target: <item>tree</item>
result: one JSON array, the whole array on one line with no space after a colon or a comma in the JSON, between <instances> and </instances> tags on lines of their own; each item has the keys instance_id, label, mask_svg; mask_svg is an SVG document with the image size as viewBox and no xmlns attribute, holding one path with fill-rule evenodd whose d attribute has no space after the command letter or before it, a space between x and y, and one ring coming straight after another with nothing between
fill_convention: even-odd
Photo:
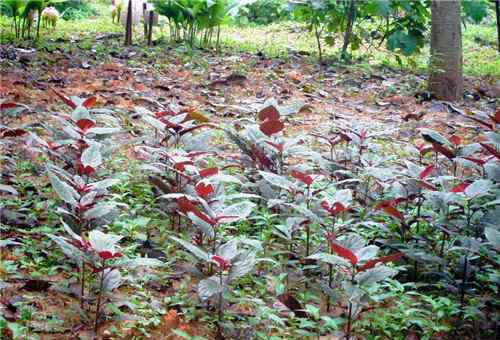
<instances>
[{"instance_id":1,"label":"tree","mask_svg":"<svg viewBox=\"0 0 500 340\"><path fill-rule=\"evenodd\" d=\"M431 35L431 54L430 67L429 88L436 98L444 100L455 101L461 98L463 92L462 55L461 16L461 8L460 1L456 0L449 0L445 1L433 0L431 7L432 16Z\"/></svg>"}]
</instances>

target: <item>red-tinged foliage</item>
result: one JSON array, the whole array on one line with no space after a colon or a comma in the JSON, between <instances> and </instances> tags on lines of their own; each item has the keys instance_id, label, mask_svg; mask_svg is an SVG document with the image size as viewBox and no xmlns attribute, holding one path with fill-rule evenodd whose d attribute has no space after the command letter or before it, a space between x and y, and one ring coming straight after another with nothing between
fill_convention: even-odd
<instances>
[{"instance_id":1,"label":"red-tinged foliage","mask_svg":"<svg viewBox=\"0 0 500 340\"><path fill-rule=\"evenodd\" d=\"M429 146L422 143L423 144L416 144L415 146L419 152L419 153L421 156L425 156L425 155L433 150L434 150L432 146Z\"/></svg>"},{"instance_id":2,"label":"red-tinged foliage","mask_svg":"<svg viewBox=\"0 0 500 340\"><path fill-rule=\"evenodd\" d=\"M461 138L455 135L454 135L449 138L449 141L456 146L460 145L461 143Z\"/></svg>"},{"instance_id":3,"label":"red-tinged foliage","mask_svg":"<svg viewBox=\"0 0 500 340\"><path fill-rule=\"evenodd\" d=\"M174 164L174 168L179 171L184 171L186 165L193 165L193 162L191 161L182 161L184 162L179 162Z\"/></svg>"},{"instance_id":4,"label":"red-tinged foliage","mask_svg":"<svg viewBox=\"0 0 500 340\"><path fill-rule=\"evenodd\" d=\"M95 171L95 169L93 167L89 166L84 166L80 160L77 160L75 164L75 168L78 174L81 175L85 175L89 176L93 174Z\"/></svg>"},{"instance_id":5,"label":"red-tinged foliage","mask_svg":"<svg viewBox=\"0 0 500 340\"><path fill-rule=\"evenodd\" d=\"M92 120L83 118L77 121L76 124L83 133L85 133L91 128L94 126L95 126L95 124Z\"/></svg>"},{"instance_id":6,"label":"red-tinged foliage","mask_svg":"<svg viewBox=\"0 0 500 340\"><path fill-rule=\"evenodd\" d=\"M265 169L272 170L274 169L274 165L273 161L266 156L264 152L263 152L254 145L252 145L252 153L255 160L257 160L258 164L259 164L261 169Z\"/></svg>"},{"instance_id":7,"label":"red-tinged foliage","mask_svg":"<svg viewBox=\"0 0 500 340\"><path fill-rule=\"evenodd\" d=\"M278 110L273 106L268 106L260 111L258 114L258 118L262 123L266 120L273 121L278 121L280 118L280 114Z\"/></svg>"},{"instance_id":8,"label":"red-tinged foliage","mask_svg":"<svg viewBox=\"0 0 500 340\"><path fill-rule=\"evenodd\" d=\"M452 188L449 192L456 193L460 193L464 192L466 188L470 185L470 183L464 182L461 183Z\"/></svg>"},{"instance_id":9,"label":"red-tinged foliage","mask_svg":"<svg viewBox=\"0 0 500 340\"><path fill-rule=\"evenodd\" d=\"M438 189L434 186L427 182L423 180L416 180L416 184L418 187L434 191L438 191Z\"/></svg>"},{"instance_id":10,"label":"red-tinged foliage","mask_svg":"<svg viewBox=\"0 0 500 340\"><path fill-rule=\"evenodd\" d=\"M63 94L59 92L53 88L52 87L52 91L67 105L73 109L75 109L78 107L73 101Z\"/></svg>"},{"instance_id":11,"label":"red-tinged foliage","mask_svg":"<svg viewBox=\"0 0 500 340\"><path fill-rule=\"evenodd\" d=\"M418 176L419 179L424 179L429 176L432 172L434 170L435 166L431 164L432 165L427 166Z\"/></svg>"},{"instance_id":12,"label":"red-tinged foliage","mask_svg":"<svg viewBox=\"0 0 500 340\"><path fill-rule=\"evenodd\" d=\"M283 152L284 146L284 144L282 143L275 143L270 141L266 141L266 143L270 145L280 152L280 153Z\"/></svg>"},{"instance_id":13,"label":"red-tinged foliage","mask_svg":"<svg viewBox=\"0 0 500 340\"><path fill-rule=\"evenodd\" d=\"M342 246L337 243L331 238L330 237L329 242L331 250L337 254L337 255L350 261L354 267L357 263L358 259L354 253L350 250L349 249Z\"/></svg>"},{"instance_id":14,"label":"red-tinged foliage","mask_svg":"<svg viewBox=\"0 0 500 340\"><path fill-rule=\"evenodd\" d=\"M497 109L496 113L491 118L494 123L499 124L500 124L500 109Z\"/></svg>"},{"instance_id":15,"label":"red-tinged foliage","mask_svg":"<svg viewBox=\"0 0 500 340\"><path fill-rule=\"evenodd\" d=\"M168 115L169 116L174 116L177 114L174 111L170 110L167 110L163 111L159 111L154 113L155 117L157 118L161 118Z\"/></svg>"},{"instance_id":16,"label":"red-tinged foliage","mask_svg":"<svg viewBox=\"0 0 500 340\"><path fill-rule=\"evenodd\" d=\"M182 213L186 214L189 212L191 212L197 210L197 208L190 200L185 197L179 197L181 198L177 198L176 202L179 209Z\"/></svg>"},{"instance_id":17,"label":"red-tinged foliage","mask_svg":"<svg viewBox=\"0 0 500 340\"><path fill-rule=\"evenodd\" d=\"M474 158L475 157L463 156L465 157L461 157L468 160L478 165L483 166L487 161L482 159Z\"/></svg>"},{"instance_id":18,"label":"red-tinged foliage","mask_svg":"<svg viewBox=\"0 0 500 340\"><path fill-rule=\"evenodd\" d=\"M211 184L205 184L204 182L200 182L195 185L195 189L198 195L204 198L205 198L209 195L215 191L213 185Z\"/></svg>"},{"instance_id":19,"label":"red-tinged foliage","mask_svg":"<svg viewBox=\"0 0 500 340\"><path fill-rule=\"evenodd\" d=\"M0 128L0 136L1 138L18 137L26 134L27 132L26 130L20 129L6 129Z\"/></svg>"},{"instance_id":20,"label":"red-tinged foliage","mask_svg":"<svg viewBox=\"0 0 500 340\"><path fill-rule=\"evenodd\" d=\"M284 126L283 122L276 120L267 120L260 124L260 130L265 134L268 136L271 136L283 130Z\"/></svg>"},{"instance_id":21,"label":"red-tinged foliage","mask_svg":"<svg viewBox=\"0 0 500 340\"><path fill-rule=\"evenodd\" d=\"M312 185L313 179L311 176L296 170L294 170L291 172L291 176L297 179L302 182L308 186Z\"/></svg>"},{"instance_id":22,"label":"red-tinged foliage","mask_svg":"<svg viewBox=\"0 0 500 340\"><path fill-rule=\"evenodd\" d=\"M180 211L184 214L192 213L205 222L213 226L217 223L205 214L200 211L197 206L195 206L190 200L185 197L181 197L176 200L176 202Z\"/></svg>"},{"instance_id":23,"label":"red-tinged foliage","mask_svg":"<svg viewBox=\"0 0 500 340\"><path fill-rule=\"evenodd\" d=\"M218 174L219 170L217 167L213 167L209 168L203 169L199 171L199 175L204 178L212 176Z\"/></svg>"},{"instance_id":24,"label":"red-tinged foliage","mask_svg":"<svg viewBox=\"0 0 500 340\"><path fill-rule=\"evenodd\" d=\"M330 205L329 207L328 202L324 201L322 202L321 202L320 206L325 210L333 217L341 213L346 212L352 210L349 208L345 207L342 203L338 202L333 203L331 207Z\"/></svg>"},{"instance_id":25,"label":"red-tinged foliage","mask_svg":"<svg viewBox=\"0 0 500 340\"><path fill-rule=\"evenodd\" d=\"M93 96L90 97L86 99L82 102L82 106L88 109L92 107L93 107L97 100L97 97Z\"/></svg>"},{"instance_id":26,"label":"red-tinged foliage","mask_svg":"<svg viewBox=\"0 0 500 340\"><path fill-rule=\"evenodd\" d=\"M218 255L213 255L210 257L210 261L215 263L221 270L226 270L230 268L231 267L231 263L228 261L227 261L222 257Z\"/></svg>"},{"instance_id":27,"label":"red-tinged foliage","mask_svg":"<svg viewBox=\"0 0 500 340\"><path fill-rule=\"evenodd\" d=\"M494 156L498 159L500 159L500 152L494 147L484 143L480 143L481 146L489 153Z\"/></svg>"},{"instance_id":28,"label":"red-tinged foliage","mask_svg":"<svg viewBox=\"0 0 500 340\"><path fill-rule=\"evenodd\" d=\"M16 103L10 102L5 102L0 104L0 110L10 109L12 108L16 108L18 105Z\"/></svg>"},{"instance_id":29,"label":"red-tinged foliage","mask_svg":"<svg viewBox=\"0 0 500 340\"><path fill-rule=\"evenodd\" d=\"M367 261L364 265L359 268L360 273L361 272L374 267L376 265L380 263L384 263L397 261L405 255L403 252L399 252L394 254Z\"/></svg>"},{"instance_id":30,"label":"red-tinged foliage","mask_svg":"<svg viewBox=\"0 0 500 340\"><path fill-rule=\"evenodd\" d=\"M351 137L350 138L347 134L343 133L338 134L340 135L341 140L343 140L347 142L350 142L352 140Z\"/></svg>"},{"instance_id":31,"label":"red-tinged foliage","mask_svg":"<svg viewBox=\"0 0 500 340\"><path fill-rule=\"evenodd\" d=\"M432 143L432 145L435 151L440 153L447 157L447 158L451 160L455 158L455 153L451 150L437 143Z\"/></svg>"},{"instance_id":32,"label":"red-tinged foliage","mask_svg":"<svg viewBox=\"0 0 500 340\"><path fill-rule=\"evenodd\" d=\"M113 253L109 251L102 251L98 253L99 257L101 257L101 259L106 260L112 259L115 258L120 257L123 255L120 253Z\"/></svg>"},{"instance_id":33,"label":"red-tinged foliage","mask_svg":"<svg viewBox=\"0 0 500 340\"><path fill-rule=\"evenodd\" d=\"M387 214L400 220L400 221L404 221L404 215L393 206L396 204L394 200L391 200L387 201L379 202L375 208L377 210L381 210L385 212Z\"/></svg>"},{"instance_id":34,"label":"red-tinged foliage","mask_svg":"<svg viewBox=\"0 0 500 340\"><path fill-rule=\"evenodd\" d=\"M299 300L289 293L285 292L277 297L279 301L294 313L297 317L302 318L307 318L308 316L307 312L304 311L304 307L302 305Z\"/></svg>"}]
</instances>

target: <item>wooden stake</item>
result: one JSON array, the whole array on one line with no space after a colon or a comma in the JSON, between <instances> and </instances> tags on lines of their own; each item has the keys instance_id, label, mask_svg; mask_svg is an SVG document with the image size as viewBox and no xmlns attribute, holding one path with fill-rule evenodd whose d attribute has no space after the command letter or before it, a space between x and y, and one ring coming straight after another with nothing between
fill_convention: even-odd
<instances>
[{"instance_id":1,"label":"wooden stake","mask_svg":"<svg viewBox=\"0 0 500 340\"><path fill-rule=\"evenodd\" d=\"M149 11L149 18L148 26L149 24L148 35L148 46L151 46L152 44L152 35L154 19L154 11L150 10L152 11Z\"/></svg>"},{"instance_id":2,"label":"wooden stake","mask_svg":"<svg viewBox=\"0 0 500 340\"><path fill-rule=\"evenodd\" d=\"M132 0L129 0L129 2L127 12L126 25L125 42L125 46L129 46L132 45Z\"/></svg>"}]
</instances>

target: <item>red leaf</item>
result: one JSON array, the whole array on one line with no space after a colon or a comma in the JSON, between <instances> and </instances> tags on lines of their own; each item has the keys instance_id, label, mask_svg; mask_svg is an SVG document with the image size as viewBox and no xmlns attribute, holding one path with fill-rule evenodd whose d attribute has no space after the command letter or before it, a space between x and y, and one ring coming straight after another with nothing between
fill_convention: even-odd
<instances>
[{"instance_id":1,"label":"red leaf","mask_svg":"<svg viewBox=\"0 0 500 340\"><path fill-rule=\"evenodd\" d=\"M107 260L113 258L113 254L109 251L102 251L97 254L104 260Z\"/></svg>"},{"instance_id":2,"label":"red leaf","mask_svg":"<svg viewBox=\"0 0 500 340\"><path fill-rule=\"evenodd\" d=\"M274 164L272 160L267 157L264 152L263 152L254 145L252 145L252 153L254 157L254 159L258 161L260 164L262 169L268 169L270 170L274 168Z\"/></svg>"},{"instance_id":3,"label":"red leaf","mask_svg":"<svg viewBox=\"0 0 500 340\"><path fill-rule=\"evenodd\" d=\"M231 265L230 262L225 260L225 259L218 255L213 255L210 257L210 261L216 263L219 268L223 270L227 270Z\"/></svg>"},{"instance_id":4,"label":"red leaf","mask_svg":"<svg viewBox=\"0 0 500 340\"><path fill-rule=\"evenodd\" d=\"M486 163L486 160L475 158L467 156L463 156L465 157L461 157L463 158L482 166L483 165Z\"/></svg>"},{"instance_id":5,"label":"red leaf","mask_svg":"<svg viewBox=\"0 0 500 340\"><path fill-rule=\"evenodd\" d=\"M338 244L332 240L329 240L331 249L338 255L343 258L348 259L354 267L357 263L358 259L354 253L350 250Z\"/></svg>"},{"instance_id":6,"label":"red leaf","mask_svg":"<svg viewBox=\"0 0 500 340\"><path fill-rule=\"evenodd\" d=\"M283 151L284 144L282 143L275 143L268 141L265 142L270 145L276 149L280 152L284 152Z\"/></svg>"},{"instance_id":7,"label":"red leaf","mask_svg":"<svg viewBox=\"0 0 500 340\"><path fill-rule=\"evenodd\" d=\"M454 135L450 137L449 140L451 143L457 146L461 144L461 138L455 135Z\"/></svg>"},{"instance_id":8,"label":"red leaf","mask_svg":"<svg viewBox=\"0 0 500 340\"><path fill-rule=\"evenodd\" d=\"M382 210L387 214L400 220L400 221L404 221L404 215L393 206L395 204L394 201L383 201L378 204L375 208L377 210Z\"/></svg>"},{"instance_id":9,"label":"red leaf","mask_svg":"<svg viewBox=\"0 0 500 340\"><path fill-rule=\"evenodd\" d=\"M5 102L0 104L0 110L8 109L17 107L18 105L16 103L10 102Z\"/></svg>"},{"instance_id":10,"label":"red leaf","mask_svg":"<svg viewBox=\"0 0 500 340\"><path fill-rule=\"evenodd\" d=\"M90 108L96 103L97 99L97 97L93 96L84 100L81 105L86 108Z\"/></svg>"},{"instance_id":11,"label":"red leaf","mask_svg":"<svg viewBox=\"0 0 500 340\"><path fill-rule=\"evenodd\" d=\"M7 137L18 137L23 135L27 133L27 131L22 129L0 129L0 135L2 138Z\"/></svg>"},{"instance_id":12,"label":"red leaf","mask_svg":"<svg viewBox=\"0 0 500 340\"><path fill-rule=\"evenodd\" d=\"M435 166L431 164L432 165L427 166L418 176L419 179L424 179L429 176L432 172L434 170Z\"/></svg>"},{"instance_id":13,"label":"red leaf","mask_svg":"<svg viewBox=\"0 0 500 340\"><path fill-rule=\"evenodd\" d=\"M183 213L186 214L189 212L193 212L197 210L196 206L189 201L190 200L185 197L181 197L176 200L179 210Z\"/></svg>"},{"instance_id":14,"label":"red leaf","mask_svg":"<svg viewBox=\"0 0 500 340\"><path fill-rule=\"evenodd\" d=\"M76 124L80 129L84 133L89 129L95 125L95 124L92 120L84 118L77 121Z\"/></svg>"},{"instance_id":15,"label":"red leaf","mask_svg":"<svg viewBox=\"0 0 500 340\"><path fill-rule=\"evenodd\" d=\"M263 122L263 121L267 120L274 121L278 121L280 118L280 114L278 110L273 106L268 106L261 110L258 114L258 119Z\"/></svg>"},{"instance_id":16,"label":"red leaf","mask_svg":"<svg viewBox=\"0 0 500 340\"><path fill-rule=\"evenodd\" d=\"M335 216L342 212L349 211L350 209L343 206L340 202L336 202L331 206L330 207L326 201L324 201L321 203L321 207L328 212L331 216Z\"/></svg>"},{"instance_id":17,"label":"red leaf","mask_svg":"<svg viewBox=\"0 0 500 340\"><path fill-rule=\"evenodd\" d=\"M308 314L305 312L303 307L301 303L293 296L290 293L286 292L277 297L278 300L295 314L297 317L302 318L307 318Z\"/></svg>"},{"instance_id":18,"label":"red leaf","mask_svg":"<svg viewBox=\"0 0 500 340\"><path fill-rule=\"evenodd\" d=\"M213 167L209 168L203 169L199 171L199 175L204 178L212 176L218 174L219 169L216 167Z\"/></svg>"},{"instance_id":19,"label":"red leaf","mask_svg":"<svg viewBox=\"0 0 500 340\"><path fill-rule=\"evenodd\" d=\"M156 118L161 118L167 115L171 116L175 116L176 114L175 112L171 110L166 110L168 111L163 111L155 112L154 114Z\"/></svg>"},{"instance_id":20,"label":"red leaf","mask_svg":"<svg viewBox=\"0 0 500 340\"><path fill-rule=\"evenodd\" d=\"M296 170L293 170L291 173L292 177L293 177L299 180L308 186L310 186L311 185L313 181L312 177L306 174Z\"/></svg>"},{"instance_id":21,"label":"red leaf","mask_svg":"<svg viewBox=\"0 0 500 340\"><path fill-rule=\"evenodd\" d=\"M262 132L268 136L270 136L283 130L284 126L283 122L276 120L267 120L260 124L260 129Z\"/></svg>"},{"instance_id":22,"label":"red leaf","mask_svg":"<svg viewBox=\"0 0 500 340\"><path fill-rule=\"evenodd\" d=\"M75 164L76 171L81 175L85 175L89 176L93 174L95 171L95 169L93 167L89 166L83 166L82 162L79 160L77 160Z\"/></svg>"},{"instance_id":23,"label":"red leaf","mask_svg":"<svg viewBox=\"0 0 500 340\"><path fill-rule=\"evenodd\" d=\"M471 183L463 182L454 187L450 190L449 191L449 192L458 193L464 192L464 191L470 184Z\"/></svg>"},{"instance_id":24,"label":"red leaf","mask_svg":"<svg viewBox=\"0 0 500 340\"><path fill-rule=\"evenodd\" d=\"M494 123L499 124L500 124L500 109L498 109L495 114L490 118L492 119Z\"/></svg>"},{"instance_id":25,"label":"red leaf","mask_svg":"<svg viewBox=\"0 0 500 340\"><path fill-rule=\"evenodd\" d=\"M77 107L77 105L70 99L63 94L52 88L52 90L64 103L72 108L72 109L76 109Z\"/></svg>"},{"instance_id":26,"label":"red leaf","mask_svg":"<svg viewBox=\"0 0 500 340\"><path fill-rule=\"evenodd\" d=\"M492 155L499 159L500 159L500 152L496 150L497 149L489 145L484 143L480 143L481 146Z\"/></svg>"},{"instance_id":27,"label":"red leaf","mask_svg":"<svg viewBox=\"0 0 500 340\"><path fill-rule=\"evenodd\" d=\"M404 256L404 252L399 252L394 254L386 256L380 257L380 258L367 261L364 265L359 268L359 271L364 271L373 267L379 263L383 263L392 262L397 260Z\"/></svg>"},{"instance_id":28,"label":"red leaf","mask_svg":"<svg viewBox=\"0 0 500 340\"><path fill-rule=\"evenodd\" d=\"M442 154L451 160L451 159L455 158L455 156L454 152L441 145L437 143L432 143L434 150Z\"/></svg>"},{"instance_id":29,"label":"red leaf","mask_svg":"<svg viewBox=\"0 0 500 340\"><path fill-rule=\"evenodd\" d=\"M196 184L195 189L198 195L204 198L208 196L211 193L215 191L213 186L211 185L213 184L205 184L204 182L200 182Z\"/></svg>"},{"instance_id":30,"label":"red leaf","mask_svg":"<svg viewBox=\"0 0 500 340\"><path fill-rule=\"evenodd\" d=\"M437 191L438 189L434 186L427 182L422 180L416 180L416 184L418 187L428 189L433 191Z\"/></svg>"},{"instance_id":31,"label":"red leaf","mask_svg":"<svg viewBox=\"0 0 500 340\"><path fill-rule=\"evenodd\" d=\"M184 162L179 162L174 165L174 168L179 171L184 171L185 169L185 165L191 165L194 163L190 161L182 161Z\"/></svg>"}]
</instances>

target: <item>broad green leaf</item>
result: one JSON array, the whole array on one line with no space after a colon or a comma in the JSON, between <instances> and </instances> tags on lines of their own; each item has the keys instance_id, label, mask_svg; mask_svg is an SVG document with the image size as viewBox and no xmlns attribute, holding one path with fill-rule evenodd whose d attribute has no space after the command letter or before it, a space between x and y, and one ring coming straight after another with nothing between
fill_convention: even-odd
<instances>
[{"instance_id":1,"label":"broad green leaf","mask_svg":"<svg viewBox=\"0 0 500 340\"><path fill-rule=\"evenodd\" d=\"M351 265L349 261L338 256L332 254L324 253L319 253L309 256L308 259L310 259L317 260L323 262L334 265L338 265L346 267L351 267Z\"/></svg>"},{"instance_id":2,"label":"broad green leaf","mask_svg":"<svg viewBox=\"0 0 500 340\"><path fill-rule=\"evenodd\" d=\"M98 252L107 251L112 253L116 252L117 247L118 243L122 238L122 236L120 236L108 233L104 233L99 230L92 230L89 234L89 242L94 250Z\"/></svg>"},{"instance_id":3,"label":"broad green leaf","mask_svg":"<svg viewBox=\"0 0 500 340\"><path fill-rule=\"evenodd\" d=\"M368 285L373 284L393 276L396 272L395 270L387 266L383 265L380 265L373 268L367 270L357 275L356 279L359 285Z\"/></svg>"},{"instance_id":4,"label":"broad green leaf","mask_svg":"<svg viewBox=\"0 0 500 340\"><path fill-rule=\"evenodd\" d=\"M219 293L223 292L224 286L220 285L219 280L216 276L212 276L212 277L205 279L201 280L198 285L198 294L202 300L205 300Z\"/></svg>"},{"instance_id":5,"label":"broad green leaf","mask_svg":"<svg viewBox=\"0 0 500 340\"><path fill-rule=\"evenodd\" d=\"M181 245L192 254L201 260L206 261L208 261L210 257L209 254L204 251L198 247L188 242L176 237L172 236L170 238L175 241L179 243Z\"/></svg>"},{"instance_id":6,"label":"broad green leaf","mask_svg":"<svg viewBox=\"0 0 500 340\"><path fill-rule=\"evenodd\" d=\"M482 179L475 181L466 188L464 192L467 197L470 198L474 198L482 196L488 193L488 192L492 186L492 182L488 180Z\"/></svg>"},{"instance_id":7,"label":"broad green leaf","mask_svg":"<svg viewBox=\"0 0 500 340\"><path fill-rule=\"evenodd\" d=\"M263 178L266 181L272 185L286 190L289 191L295 188L295 185L285 177L283 176L277 175L273 173L261 171L259 171L259 173Z\"/></svg>"},{"instance_id":8,"label":"broad green leaf","mask_svg":"<svg viewBox=\"0 0 500 340\"><path fill-rule=\"evenodd\" d=\"M491 227L487 227L486 229L485 227L485 236L488 241L498 250L500 251L500 231L495 229Z\"/></svg>"},{"instance_id":9,"label":"broad green leaf","mask_svg":"<svg viewBox=\"0 0 500 340\"><path fill-rule=\"evenodd\" d=\"M77 201L80 197L76 190L66 183L62 181L55 175L49 172L48 176L53 188L60 198L65 202L73 206L77 205Z\"/></svg>"},{"instance_id":10,"label":"broad green leaf","mask_svg":"<svg viewBox=\"0 0 500 340\"><path fill-rule=\"evenodd\" d=\"M101 145L97 143L92 143L89 147L85 149L81 156L81 160L82 164L86 167L89 166L95 169L100 165L102 164L102 157L100 149L101 149Z\"/></svg>"},{"instance_id":11,"label":"broad green leaf","mask_svg":"<svg viewBox=\"0 0 500 340\"><path fill-rule=\"evenodd\" d=\"M115 203L103 202L105 203L100 203L96 205L92 208L88 210L84 213L84 217L87 219L95 219L103 217L110 213L116 208L116 204Z\"/></svg>"}]
</instances>

